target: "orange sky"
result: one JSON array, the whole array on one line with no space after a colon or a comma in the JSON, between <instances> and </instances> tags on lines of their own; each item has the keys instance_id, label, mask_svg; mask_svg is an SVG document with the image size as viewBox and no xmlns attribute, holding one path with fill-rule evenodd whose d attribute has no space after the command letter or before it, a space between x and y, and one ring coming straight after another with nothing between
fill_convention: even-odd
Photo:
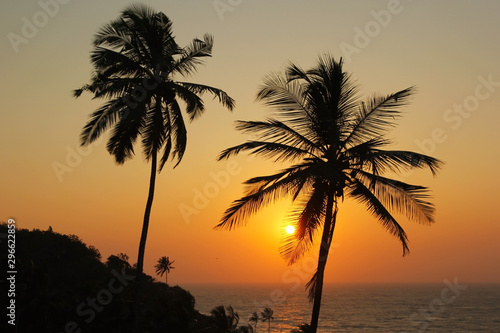
<instances>
[{"instance_id":1,"label":"orange sky","mask_svg":"<svg viewBox=\"0 0 500 333\"><path fill-rule=\"evenodd\" d=\"M190 80L223 88L238 102L232 114L208 100L206 114L188 127L188 148L183 162L174 170L166 167L158 178L145 260L146 271L153 275L153 264L164 254L175 260L175 268L169 276L170 283L219 282L252 282L305 283L310 276L314 252L293 267L288 267L278 253L288 205L286 201L265 209L237 231L212 231L227 206L243 192L242 181L253 176L267 174L283 166L244 157L216 163L215 158L222 149L244 141L245 137L234 130L233 121L263 119L266 109L252 101L263 76L271 71L283 69L288 59L308 68L322 51L347 60L346 69L360 82L362 94L391 93L415 84L419 89L398 128L391 134L399 149L421 150L447 162L437 179L425 171L405 176L407 181L432 187L438 220L432 227L401 221L410 239L411 254L403 259L398 241L383 230L361 205L347 201L341 205L334 243L326 273L327 282L439 282L457 277L460 282L500 282L498 197L500 180L494 173L499 165L500 50L498 16L500 5L497 1L424 3L407 1L396 2L382 1L337 3L330 1L240 1L218 9L213 5L222 1L147 1L146 3L171 17L178 42L183 45L209 31L216 37L213 58ZM148 186L149 168L140 155L123 166L116 166L106 151L104 142L78 151L78 135L88 116L99 104L87 95L75 101L70 92L88 81L91 70L89 59L91 37L101 25L115 18L126 5L121 1L74 1L53 8L44 25L41 7L35 0L21 3L11 0L0 21L3 38L1 48L0 151L2 159L0 205L0 221L15 218L19 227L47 229L50 225L57 232L79 235L87 244L97 246L103 257L125 251L135 262ZM39 25L23 42L12 43L13 34L24 38L26 20ZM198 211L187 217L180 212L188 206ZM56 174L53 165L66 166L66 172ZM209 191L205 201L199 195Z\"/></svg>"}]
</instances>

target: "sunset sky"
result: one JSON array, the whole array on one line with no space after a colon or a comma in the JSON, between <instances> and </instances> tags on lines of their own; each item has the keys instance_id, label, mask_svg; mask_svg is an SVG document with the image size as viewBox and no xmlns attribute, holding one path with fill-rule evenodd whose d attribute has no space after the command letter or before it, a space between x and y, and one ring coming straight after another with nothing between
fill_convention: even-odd
<instances>
[{"instance_id":1,"label":"sunset sky","mask_svg":"<svg viewBox=\"0 0 500 333\"><path fill-rule=\"evenodd\" d=\"M153 266L162 255L176 261L168 279L171 284L212 283L307 283L317 256L312 252L294 266L288 266L279 254L289 204L286 200L262 210L243 227L231 232L213 230L227 206L242 195L242 182L250 177L268 174L285 166L243 156L217 163L217 153L248 138L234 130L234 120L263 120L268 110L253 100L265 74L283 69L290 60L306 68L315 64L318 55L327 52L346 61L344 68L358 81L363 95L392 93L414 85L418 90L397 128L389 134L396 149L420 151L447 162L435 179L428 171L402 175L405 181L431 187L437 211L436 223L430 227L400 219L410 239L410 255L403 258L399 241L384 230L359 204L347 200L341 204L333 245L326 272L326 282L439 282L456 278L461 282L500 282L499 164L500 122L500 1L314 1L160 0L142 2L167 15L173 22L173 30L180 46L208 32L215 36L213 55L193 77L177 79L211 85L227 91L238 103L232 114L207 96L207 112L188 127L188 147L182 163L175 169L168 165L158 177L146 251L145 272L154 275ZM1 47L0 151L1 163L0 221L14 218L18 226L78 235L87 244L98 248L104 258L124 251L135 263L147 196L150 166L140 155L118 167L105 148L105 139L87 148L79 148L79 134L90 113L102 103L86 95L74 100L72 90L88 82L92 70L89 59L92 36L102 25L116 18L130 2L114 0L102 1L60 0L21 1L7 0L0 15Z\"/></svg>"}]
</instances>

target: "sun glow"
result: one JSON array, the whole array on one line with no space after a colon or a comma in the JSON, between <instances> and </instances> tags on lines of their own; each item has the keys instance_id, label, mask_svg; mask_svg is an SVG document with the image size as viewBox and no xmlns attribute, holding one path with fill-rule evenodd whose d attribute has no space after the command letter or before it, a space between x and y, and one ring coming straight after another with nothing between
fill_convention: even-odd
<instances>
[{"instance_id":1,"label":"sun glow","mask_svg":"<svg viewBox=\"0 0 500 333\"><path fill-rule=\"evenodd\" d=\"M286 227L286 232L289 234L293 234L295 232L295 228L292 226L290 225Z\"/></svg>"}]
</instances>

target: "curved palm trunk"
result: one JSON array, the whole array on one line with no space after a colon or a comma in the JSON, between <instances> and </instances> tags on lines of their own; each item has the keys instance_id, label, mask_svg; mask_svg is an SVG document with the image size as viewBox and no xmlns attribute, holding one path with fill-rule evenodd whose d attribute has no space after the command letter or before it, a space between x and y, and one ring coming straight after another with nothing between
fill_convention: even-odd
<instances>
[{"instance_id":1,"label":"curved palm trunk","mask_svg":"<svg viewBox=\"0 0 500 333\"><path fill-rule=\"evenodd\" d=\"M142 279L145 250L149 223L150 214L154 196L154 192L157 166L157 155L155 151L152 156L152 161L149 191L143 222L143 226L140 240L137 263L136 276L136 286L134 298L134 332L139 333L140 331L141 320L140 311L140 299L142 295L143 283Z\"/></svg>"},{"instance_id":2,"label":"curved palm trunk","mask_svg":"<svg viewBox=\"0 0 500 333\"><path fill-rule=\"evenodd\" d=\"M312 315L311 317L310 332L316 333L318 326L319 315L320 311L323 286L324 273L335 226L337 211L337 206L335 201L334 192L330 192L328 199L325 219L320 250L318 260L318 265L316 275L316 282L314 286L314 299Z\"/></svg>"}]
</instances>

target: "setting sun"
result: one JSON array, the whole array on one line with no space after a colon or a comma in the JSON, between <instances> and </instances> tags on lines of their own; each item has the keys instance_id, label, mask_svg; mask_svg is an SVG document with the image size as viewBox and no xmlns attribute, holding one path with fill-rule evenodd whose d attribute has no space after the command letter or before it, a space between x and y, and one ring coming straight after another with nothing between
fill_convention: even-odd
<instances>
[{"instance_id":1,"label":"setting sun","mask_svg":"<svg viewBox=\"0 0 500 333\"><path fill-rule=\"evenodd\" d=\"M293 234L295 232L295 228L292 226L290 225L286 227L286 232L289 234Z\"/></svg>"}]
</instances>

